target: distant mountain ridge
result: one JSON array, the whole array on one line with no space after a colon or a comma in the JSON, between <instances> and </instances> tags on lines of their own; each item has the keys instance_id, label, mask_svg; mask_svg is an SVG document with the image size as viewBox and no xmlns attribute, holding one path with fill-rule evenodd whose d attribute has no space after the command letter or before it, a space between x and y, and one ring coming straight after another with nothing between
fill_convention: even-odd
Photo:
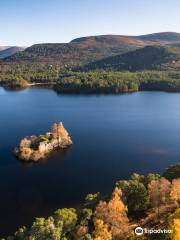
<instances>
[{"instance_id":1,"label":"distant mountain ridge","mask_svg":"<svg viewBox=\"0 0 180 240\"><path fill-rule=\"evenodd\" d=\"M0 51L5 49L9 48L9 46L0 46Z\"/></svg>"},{"instance_id":2,"label":"distant mountain ridge","mask_svg":"<svg viewBox=\"0 0 180 240\"><path fill-rule=\"evenodd\" d=\"M86 63L109 56L113 56L114 55L123 53L152 44L151 42L139 40L135 38L128 38L120 36L112 36L108 35L108 36L87 37L79 39L75 39L69 43L52 43L36 44L28 48L24 52L18 53L7 59L7 61L15 61L22 62L20 61L32 62L37 62L48 63L53 64L54 63L62 65L73 66L80 65Z\"/></svg>"},{"instance_id":3,"label":"distant mountain ridge","mask_svg":"<svg viewBox=\"0 0 180 240\"><path fill-rule=\"evenodd\" d=\"M11 56L16 53L24 50L26 48L22 47L13 46L11 47L5 47L4 49L0 49L0 59L1 59Z\"/></svg>"},{"instance_id":4,"label":"distant mountain ridge","mask_svg":"<svg viewBox=\"0 0 180 240\"><path fill-rule=\"evenodd\" d=\"M154 41L163 43L167 44L171 44L180 42L180 33L174 32L162 32L160 33L156 33L144 35L139 36L139 38L143 40Z\"/></svg>"},{"instance_id":5,"label":"distant mountain ridge","mask_svg":"<svg viewBox=\"0 0 180 240\"><path fill-rule=\"evenodd\" d=\"M87 64L94 61L113 56L122 54L151 45L159 45L176 44L180 43L180 33L168 32L157 33L138 36L111 35L88 36L88 37L77 38L68 43L50 43L36 44L31 46L27 48L23 51L16 53L9 57L5 58L4 62L27 63L33 63L54 64L58 65L62 67L69 67Z\"/></svg>"}]
</instances>

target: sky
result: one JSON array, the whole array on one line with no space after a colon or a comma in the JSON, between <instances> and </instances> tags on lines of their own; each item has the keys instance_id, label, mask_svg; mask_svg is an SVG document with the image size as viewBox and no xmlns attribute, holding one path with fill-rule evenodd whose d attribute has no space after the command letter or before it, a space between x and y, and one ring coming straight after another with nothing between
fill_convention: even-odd
<instances>
[{"instance_id":1,"label":"sky","mask_svg":"<svg viewBox=\"0 0 180 240\"><path fill-rule=\"evenodd\" d=\"M149 33L169 31L180 32L180 0L0 0L0 46L7 46L14 45L21 46L29 46L36 43L57 42L68 42L75 38L86 36L108 34L131 35L140 35Z\"/></svg>"}]
</instances>

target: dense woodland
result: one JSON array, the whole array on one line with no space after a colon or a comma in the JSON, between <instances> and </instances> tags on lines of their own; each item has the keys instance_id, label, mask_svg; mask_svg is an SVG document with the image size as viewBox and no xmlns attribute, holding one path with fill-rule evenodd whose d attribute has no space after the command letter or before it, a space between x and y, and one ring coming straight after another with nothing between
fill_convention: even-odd
<instances>
[{"instance_id":1,"label":"dense woodland","mask_svg":"<svg viewBox=\"0 0 180 240\"><path fill-rule=\"evenodd\" d=\"M12 236L7 237L6 240L156 240L179 240L180 236L180 164L179 164L168 167L162 176L158 174L151 173L146 176L135 173L134 172L129 180L121 180L117 181L111 196L103 196L99 193L92 194L88 194L83 205L79 209L69 208L58 209L53 215L47 218L36 218L30 228L22 227ZM149 229L162 229L173 230L173 233L163 234L145 234L139 237L135 236L134 229L138 226Z\"/></svg>"},{"instance_id":2,"label":"dense woodland","mask_svg":"<svg viewBox=\"0 0 180 240\"><path fill-rule=\"evenodd\" d=\"M180 91L179 81L180 77L179 71L180 67L180 47L179 49L180 34L174 33L159 33L155 34L134 37L113 35L95 36L75 39L69 43L40 44L36 44L22 51L16 53L9 57L0 60L0 85L8 87L26 87L34 83L49 84L56 84L55 89L60 92L89 93L115 93L128 92L142 90L153 90Z\"/></svg>"},{"instance_id":3,"label":"dense woodland","mask_svg":"<svg viewBox=\"0 0 180 240\"><path fill-rule=\"evenodd\" d=\"M73 46L67 44L64 49L62 44L49 44L35 45L6 59L0 61L0 85L8 87L26 87L36 83L45 84L54 84L56 91L66 93L118 93L145 90L180 91L180 75L179 71L180 67L180 48L160 46L148 46L119 55L113 56L97 61L91 62L92 59L87 56L89 63L78 67L77 52L73 49L72 62L68 60L69 64L61 65L62 61L66 62L71 56L70 49L74 48L74 44L80 44L81 48L86 49L85 54L87 49L83 44L87 45L87 40L80 39L72 42ZM87 62L80 53L79 58L81 58L81 64ZM68 50L66 49L68 45Z\"/></svg>"},{"instance_id":4,"label":"dense woodland","mask_svg":"<svg viewBox=\"0 0 180 240\"><path fill-rule=\"evenodd\" d=\"M14 88L18 87L21 88L30 86L32 84L37 84L35 83L54 85L55 90L60 93L116 93L131 92L145 90L150 90L169 91L180 92L180 71L143 71L133 72L125 71L121 72L117 71L95 71L81 72L65 70L62 70L57 67L47 65L31 66L26 65L19 68L15 66L9 71L0 75L0 85L2 86Z\"/></svg>"},{"instance_id":5,"label":"dense woodland","mask_svg":"<svg viewBox=\"0 0 180 240\"><path fill-rule=\"evenodd\" d=\"M153 71L131 72L114 72L98 71L93 72L70 72L62 74L59 79L55 87L58 92L69 93L116 93L131 92L143 90L149 90L172 91L180 91L180 73L177 71Z\"/></svg>"},{"instance_id":6,"label":"dense woodland","mask_svg":"<svg viewBox=\"0 0 180 240\"><path fill-rule=\"evenodd\" d=\"M142 48L122 54L105 58L97 61L91 62L89 64L85 65L80 68L81 72L83 70L89 71L90 70L122 71L126 70L127 71L131 71L154 70L179 70L180 68L180 48L176 46L177 47L171 46L161 46L155 45L157 46L147 46L143 48Z\"/></svg>"}]
</instances>

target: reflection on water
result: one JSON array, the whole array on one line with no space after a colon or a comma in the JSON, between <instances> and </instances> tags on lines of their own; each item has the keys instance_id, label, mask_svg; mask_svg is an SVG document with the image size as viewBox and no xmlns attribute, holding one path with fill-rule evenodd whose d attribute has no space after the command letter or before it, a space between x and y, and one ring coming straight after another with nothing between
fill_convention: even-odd
<instances>
[{"instance_id":1,"label":"reflection on water","mask_svg":"<svg viewBox=\"0 0 180 240\"><path fill-rule=\"evenodd\" d=\"M17 91L7 91L0 88L0 184L1 197L0 202L0 235L7 235L15 231L18 226L30 224L36 216L49 216L56 208L75 206L82 202L87 193L100 191L105 194L111 192L116 180L129 177L134 172L146 173L155 171L160 173L169 165L179 161L180 155L180 94L156 92L142 92L130 94L112 95L58 95L51 89L34 88ZM15 158L13 154L13 149L23 137L35 134L36 135L47 132L53 122L63 121L74 143L69 149L56 151L52 153L45 159L37 163L31 163L25 164Z\"/></svg>"}]
</instances>

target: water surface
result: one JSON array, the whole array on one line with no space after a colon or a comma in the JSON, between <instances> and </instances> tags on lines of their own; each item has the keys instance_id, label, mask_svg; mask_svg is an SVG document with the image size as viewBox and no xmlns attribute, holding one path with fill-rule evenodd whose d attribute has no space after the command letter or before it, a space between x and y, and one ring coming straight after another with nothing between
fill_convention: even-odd
<instances>
[{"instance_id":1,"label":"water surface","mask_svg":"<svg viewBox=\"0 0 180 240\"><path fill-rule=\"evenodd\" d=\"M7 91L0 88L0 214L0 236L12 233L20 226L30 224L35 216L48 216L55 210L61 207L78 206L83 200L87 193L100 191L104 194L111 192L116 180L129 177L134 172L146 173L155 171L160 173L169 165L180 161L180 93L150 92L140 92L131 94L113 95L57 95L53 90L37 88L28 89L21 91ZM46 159L38 163L22 164L13 155L13 149L24 136L46 132L53 123L63 121L71 136L74 143L72 147L65 151L56 151Z\"/></svg>"}]
</instances>

